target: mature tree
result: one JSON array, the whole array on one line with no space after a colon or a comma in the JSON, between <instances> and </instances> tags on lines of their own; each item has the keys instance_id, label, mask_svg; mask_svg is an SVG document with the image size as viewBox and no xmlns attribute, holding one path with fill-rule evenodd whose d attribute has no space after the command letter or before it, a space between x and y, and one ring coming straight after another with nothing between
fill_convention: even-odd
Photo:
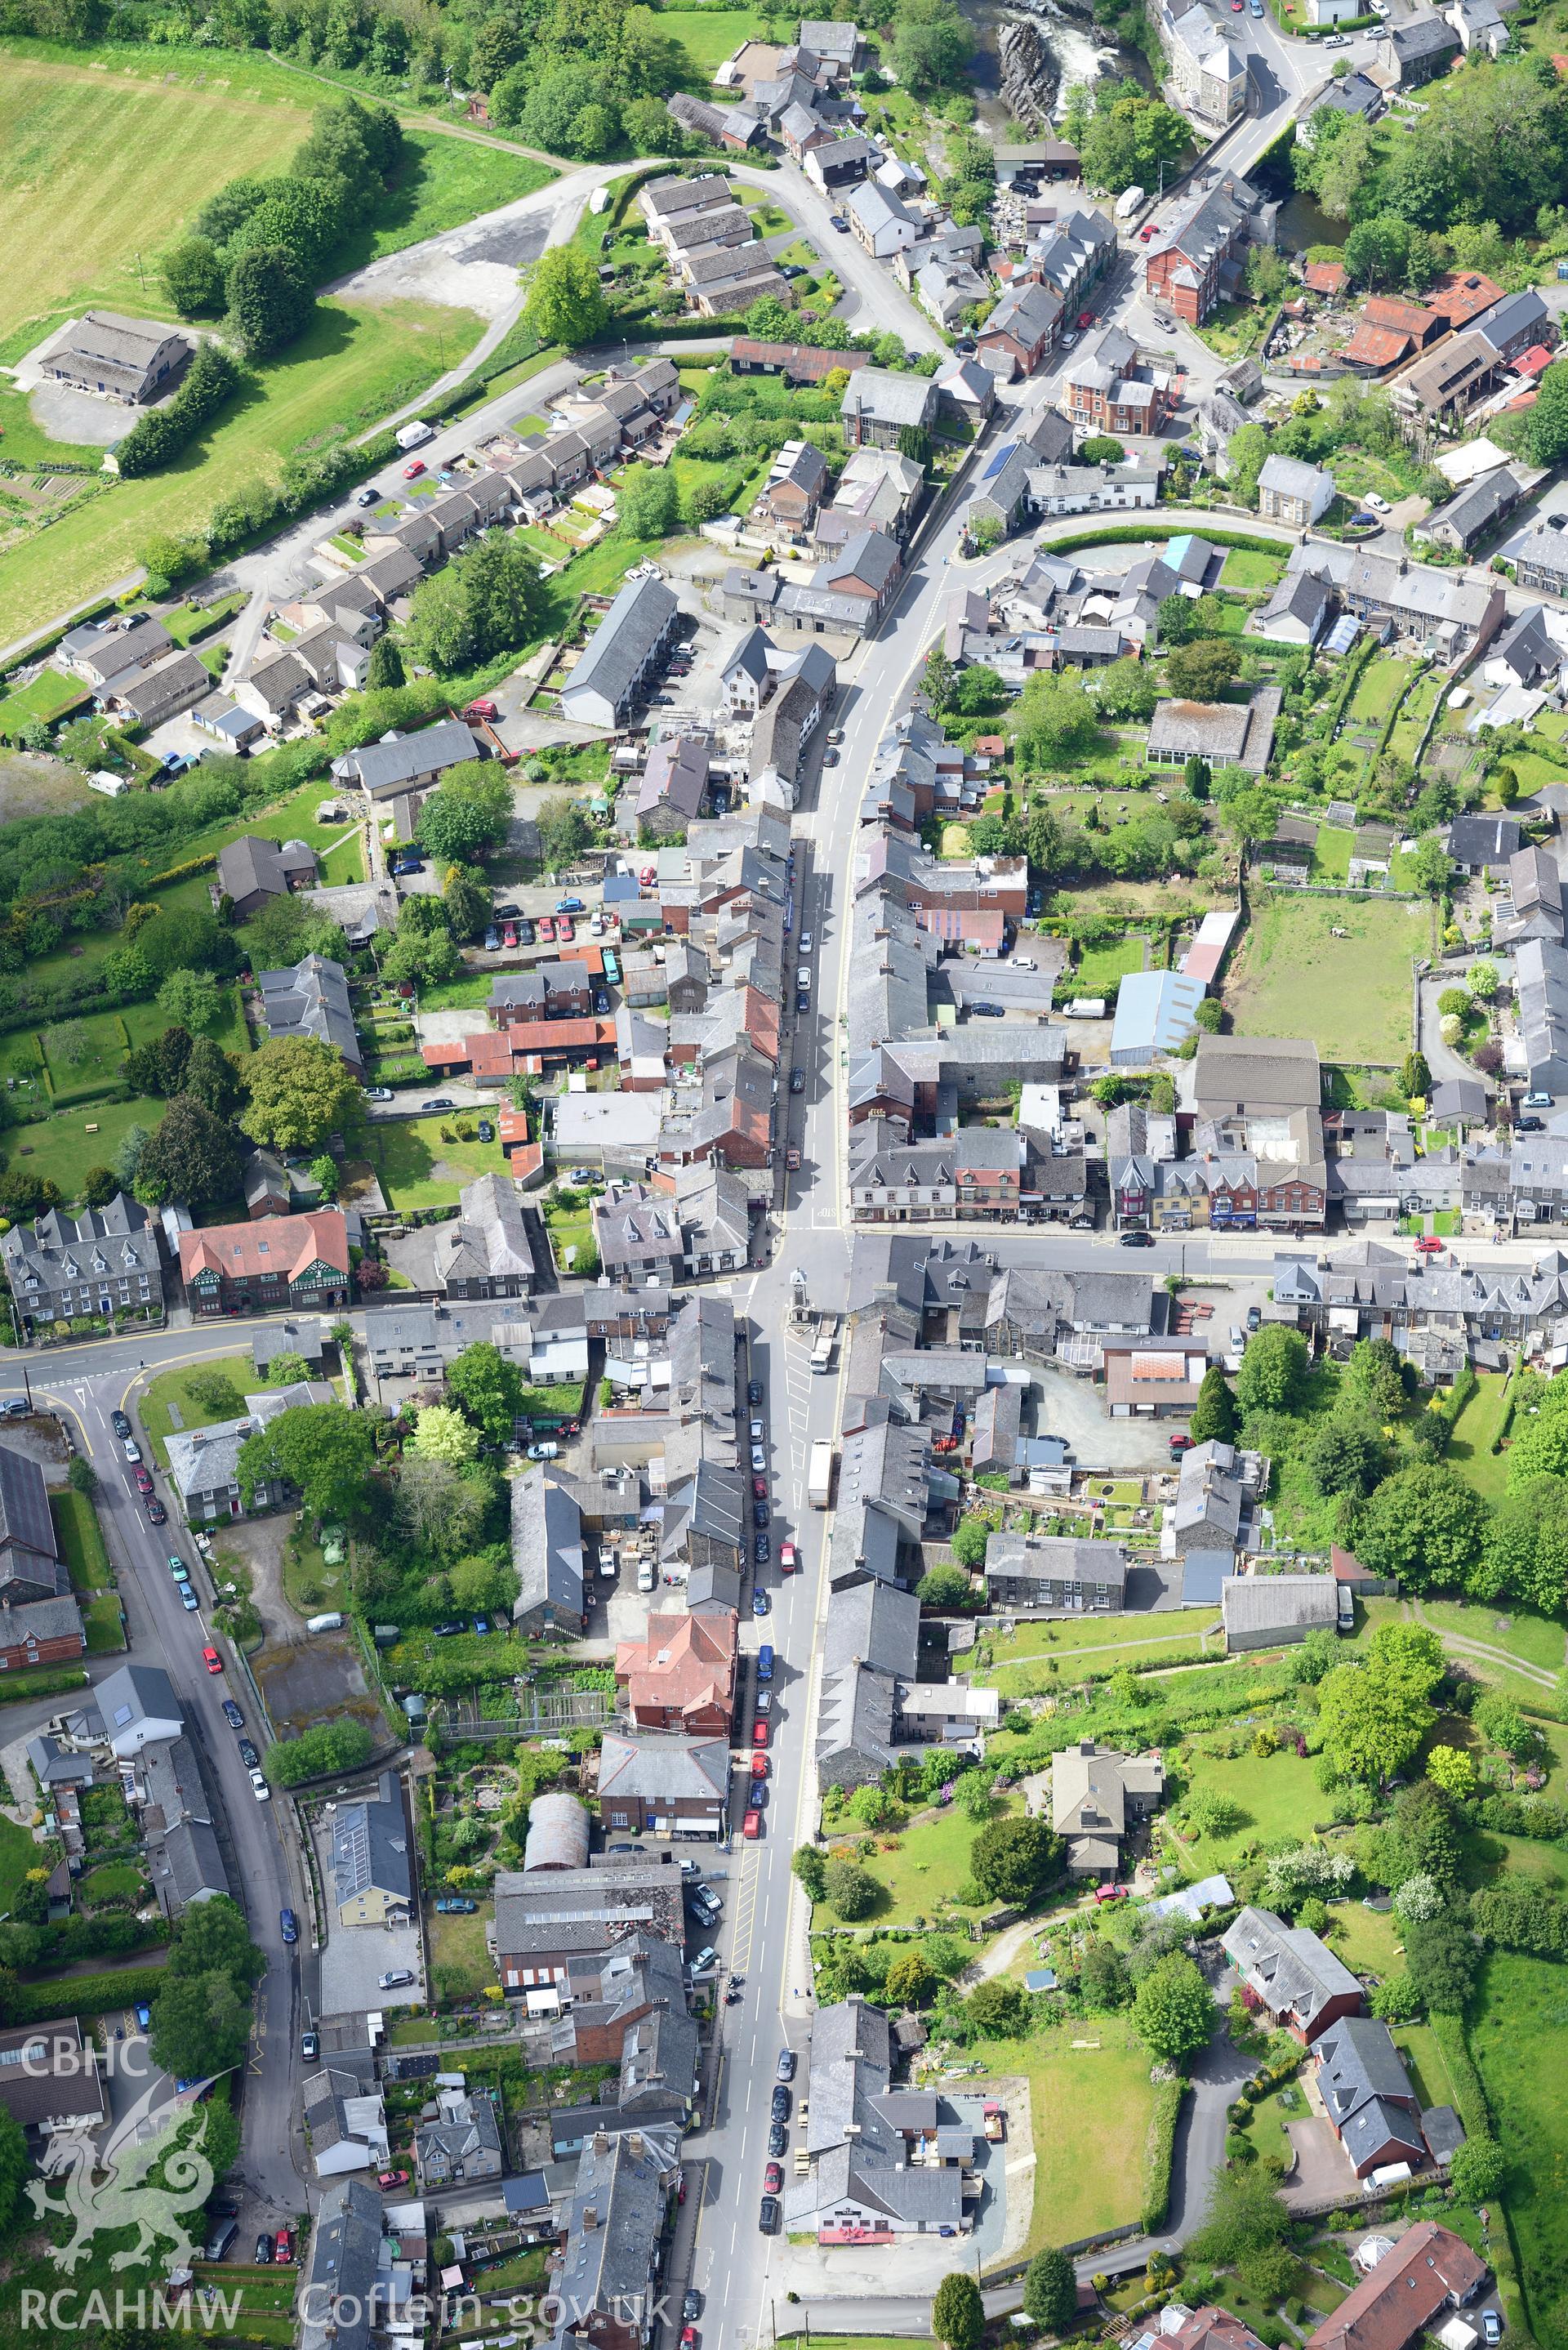
<instances>
[{"instance_id":1,"label":"mature tree","mask_svg":"<svg viewBox=\"0 0 1568 2350\"><path fill-rule=\"evenodd\" d=\"M925 2005L935 1995L939 1979L919 1949L912 1948L902 1951L889 1966L886 1982L888 2001L897 2005L916 2008Z\"/></svg>"},{"instance_id":2,"label":"mature tree","mask_svg":"<svg viewBox=\"0 0 1568 2350\"><path fill-rule=\"evenodd\" d=\"M1481 1597L1508 1593L1549 1616L1562 1614L1568 1600L1568 1487L1559 1474L1533 1475L1493 1505L1485 1534L1481 1565L1469 1586Z\"/></svg>"},{"instance_id":3,"label":"mature tree","mask_svg":"<svg viewBox=\"0 0 1568 2350\"><path fill-rule=\"evenodd\" d=\"M367 1416L336 1402L291 1408L244 1440L238 1458L238 1477L247 1508L258 1482L281 1479L299 1490L307 1507L318 1517L332 1518L352 1513L366 1497L374 1461L374 1442Z\"/></svg>"},{"instance_id":4,"label":"mature tree","mask_svg":"<svg viewBox=\"0 0 1568 2350\"><path fill-rule=\"evenodd\" d=\"M609 314L594 260L579 247L569 244L547 249L534 265L524 314L543 344L576 347L592 343L603 334Z\"/></svg>"},{"instance_id":5,"label":"mature tree","mask_svg":"<svg viewBox=\"0 0 1568 2350\"><path fill-rule=\"evenodd\" d=\"M1228 480L1231 491L1241 504L1253 505L1257 503L1259 474L1270 452L1269 437L1260 424L1250 423L1241 427L1232 434L1227 449Z\"/></svg>"},{"instance_id":6,"label":"mature tree","mask_svg":"<svg viewBox=\"0 0 1568 2350\"><path fill-rule=\"evenodd\" d=\"M1375 1428L1355 1410L1337 1410L1319 1423L1305 1451L1304 1464L1320 1494L1329 1496L1343 1493L1366 1494L1377 1482L1386 1463L1386 1447Z\"/></svg>"},{"instance_id":7,"label":"mature tree","mask_svg":"<svg viewBox=\"0 0 1568 2350\"><path fill-rule=\"evenodd\" d=\"M1460 2202L1471 2206L1492 2203L1501 2190L1506 2172L1505 2158L1496 2140L1487 2136L1471 2137L1453 2151L1449 2165L1449 2182Z\"/></svg>"},{"instance_id":8,"label":"mature tree","mask_svg":"<svg viewBox=\"0 0 1568 2350\"><path fill-rule=\"evenodd\" d=\"M1435 837L1421 840L1410 859L1409 868L1412 878L1419 889L1434 898L1443 895L1448 886L1451 867L1448 852Z\"/></svg>"},{"instance_id":9,"label":"mature tree","mask_svg":"<svg viewBox=\"0 0 1568 2350\"><path fill-rule=\"evenodd\" d=\"M813 1903L823 1899L826 1892L826 1856L815 1845L796 1848L791 1863L792 1871Z\"/></svg>"},{"instance_id":10,"label":"mature tree","mask_svg":"<svg viewBox=\"0 0 1568 2350\"><path fill-rule=\"evenodd\" d=\"M1240 667L1240 654L1235 643L1224 638L1200 638L1172 650L1167 659L1167 677L1173 691L1181 696L1200 701L1211 701L1233 681Z\"/></svg>"},{"instance_id":11,"label":"mature tree","mask_svg":"<svg viewBox=\"0 0 1568 2350\"><path fill-rule=\"evenodd\" d=\"M432 1551L444 1559L462 1557L481 1537L491 1494L490 1481L466 1474L445 1461L422 1457L410 1451L405 1453L399 1474L393 1517L400 1534L417 1548Z\"/></svg>"},{"instance_id":12,"label":"mature tree","mask_svg":"<svg viewBox=\"0 0 1568 2350\"><path fill-rule=\"evenodd\" d=\"M1449 1905L1431 1918L1409 1924L1405 1930L1406 1965L1417 1994L1427 2008L1448 2013L1461 2013L1472 1991L1479 1956L1468 1918L1460 1906Z\"/></svg>"},{"instance_id":13,"label":"mature tree","mask_svg":"<svg viewBox=\"0 0 1568 2350\"><path fill-rule=\"evenodd\" d=\"M447 867L441 903L450 935L461 941L477 937L490 922L493 913L493 892L479 869L457 862Z\"/></svg>"},{"instance_id":14,"label":"mature tree","mask_svg":"<svg viewBox=\"0 0 1568 2350\"><path fill-rule=\"evenodd\" d=\"M1233 1441L1237 1431L1238 1419L1235 1401L1220 1363L1211 1360L1204 1374L1189 1430L1195 1444L1212 1440Z\"/></svg>"},{"instance_id":15,"label":"mature tree","mask_svg":"<svg viewBox=\"0 0 1568 2350\"><path fill-rule=\"evenodd\" d=\"M477 1613L508 1610L518 1594L517 1572L509 1565L493 1558L464 1558L452 1567L450 1577L452 1597L458 1607Z\"/></svg>"},{"instance_id":16,"label":"mature tree","mask_svg":"<svg viewBox=\"0 0 1568 2350\"><path fill-rule=\"evenodd\" d=\"M929 97L962 87L974 45L972 30L951 0L899 0L892 44L893 64L899 80L918 97Z\"/></svg>"},{"instance_id":17,"label":"mature tree","mask_svg":"<svg viewBox=\"0 0 1568 2350\"><path fill-rule=\"evenodd\" d=\"M521 1370L493 1344L484 1340L467 1347L453 1359L446 1373L447 1394L469 1415L490 1442L502 1443L513 1437L514 1421L522 1411L526 1388Z\"/></svg>"},{"instance_id":18,"label":"mature tree","mask_svg":"<svg viewBox=\"0 0 1568 2350\"><path fill-rule=\"evenodd\" d=\"M616 491L619 528L629 537L652 541L664 537L676 528L680 520L678 487L672 470L639 464L628 467Z\"/></svg>"},{"instance_id":19,"label":"mature tree","mask_svg":"<svg viewBox=\"0 0 1568 2350\"><path fill-rule=\"evenodd\" d=\"M118 1182L121 1188L133 1190L141 1161L151 1139L149 1130L139 1124L133 1124L125 1129L115 1154L114 1170Z\"/></svg>"},{"instance_id":20,"label":"mature tree","mask_svg":"<svg viewBox=\"0 0 1568 2350\"><path fill-rule=\"evenodd\" d=\"M235 2068L244 2061L251 2029L251 2007L225 1971L176 1976L169 1970L151 2003L151 2051L154 2061L171 2077L201 2080Z\"/></svg>"},{"instance_id":21,"label":"mature tree","mask_svg":"<svg viewBox=\"0 0 1568 2350\"><path fill-rule=\"evenodd\" d=\"M160 272L171 304L182 319L219 314L224 303L224 275L215 248L208 239L195 235L178 241L166 252Z\"/></svg>"},{"instance_id":22,"label":"mature tree","mask_svg":"<svg viewBox=\"0 0 1568 2350\"><path fill-rule=\"evenodd\" d=\"M182 1094L172 1098L165 1116L140 1152L135 1176L136 1196L151 1204L174 1202L196 1208L234 1197L240 1186L240 1157L229 1126L192 1096Z\"/></svg>"},{"instance_id":23,"label":"mature tree","mask_svg":"<svg viewBox=\"0 0 1568 2350\"><path fill-rule=\"evenodd\" d=\"M23 2181L29 2167L30 2158L24 2129L8 2110L0 2110L0 2229L8 2230L16 2210Z\"/></svg>"},{"instance_id":24,"label":"mature tree","mask_svg":"<svg viewBox=\"0 0 1568 2350\"><path fill-rule=\"evenodd\" d=\"M312 952L346 962L349 951L340 926L302 895L287 893L271 900L244 924L243 940L254 969L281 969Z\"/></svg>"},{"instance_id":25,"label":"mature tree","mask_svg":"<svg viewBox=\"0 0 1568 2350\"><path fill-rule=\"evenodd\" d=\"M824 1889L827 1900L846 1922L854 1922L869 1915L878 1905L882 1898L882 1887L871 1872L853 1861L836 1856L826 1862Z\"/></svg>"},{"instance_id":26,"label":"mature tree","mask_svg":"<svg viewBox=\"0 0 1568 2350\"><path fill-rule=\"evenodd\" d=\"M1521 1416L1509 1452L1508 1484L1515 1493L1542 1476L1562 1477L1568 1473L1568 1380L1557 1378L1542 1390L1532 1412Z\"/></svg>"},{"instance_id":27,"label":"mature tree","mask_svg":"<svg viewBox=\"0 0 1568 2350\"><path fill-rule=\"evenodd\" d=\"M931 647L924 664L921 680L921 689L932 712L939 716L954 705L960 673L940 642Z\"/></svg>"},{"instance_id":28,"label":"mature tree","mask_svg":"<svg viewBox=\"0 0 1568 2350\"><path fill-rule=\"evenodd\" d=\"M1208 2043L1218 2019L1212 1994L1196 1965L1183 1954L1173 1952L1159 1960L1139 1984L1134 2001L1133 2018L1139 2034L1156 2059L1181 2069Z\"/></svg>"},{"instance_id":29,"label":"mature tree","mask_svg":"<svg viewBox=\"0 0 1568 2350\"><path fill-rule=\"evenodd\" d=\"M1528 446L1532 463L1539 466L1559 466L1568 456L1568 359L1557 359L1544 370L1540 379L1536 400L1529 412L1527 429Z\"/></svg>"},{"instance_id":30,"label":"mature tree","mask_svg":"<svg viewBox=\"0 0 1568 2350\"><path fill-rule=\"evenodd\" d=\"M984 1591L962 1568L944 1564L932 1567L922 1577L918 1586L917 1595L922 1606L937 1609L971 1609L984 1604Z\"/></svg>"},{"instance_id":31,"label":"mature tree","mask_svg":"<svg viewBox=\"0 0 1568 2350\"><path fill-rule=\"evenodd\" d=\"M179 1090L202 1103L214 1116L230 1121L245 1098L245 1088L237 1060L209 1037L197 1037L192 1044Z\"/></svg>"},{"instance_id":32,"label":"mature tree","mask_svg":"<svg viewBox=\"0 0 1568 2350\"><path fill-rule=\"evenodd\" d=\"M1068 2256L1060 2251L1050 2247L1035 2255L1026 2271L1023 2292L1023 2303L1025 2314L1045 2332L1059 2335L1065 2333L1077 2315L1077 2291L1075 2272Z\"/></svg>"},{"instance_id":33,"label":"mature tree","mask_svg":"<svg viewBox=\"0 0 1568 2350\"><path fill-rule=\"evenodd\" d=\"M1110 99L1110 92L1125 85L1102 85L1110 102L1100 104L1080 142L1084 180L1092 187L1117 194L1135 182L1146 185L1158 178L1160 165L1172 165L1189 145L1190 132L1183 117L1162 101L1133 93Z\"/></svg>"},{"instance_id":34,"label":"mature tree","mask_svg":"<svg viewBox=\"0 0 1568 2350\"><path fill-rule=\"evenodd\" d=\"M1434 1746L1427 1755L1425 1766L1428 1777L1449 1796L1463 1800L1474 1793L1477 1783L1476 1768L1470 1754L1463 1749L1446 1743Z\"/></svg>"},{"instance_id":35,"label":"mature tree","mask_svg":"<svg viewBox=\"0 0 1568 2350\"><path fill-rule=\"evenodd\" d=\"M367 687L372 691L402 687L406 682L406 671L397 642L389 633L382 633L372 647L367 672Z\"/></svg>"},{"instance_id":36,"label":"mature tree","mask_svg":"<svg viewBox=\"0 0 1568 2350\"><path fill-rule=\"evenodd\" d=\"M554 795L540 804L535 820L546 866L555 873L566 870L592 841L592 829L581 808L563 795Z\"/></svg>"},{"instance_id":37,"label":"mature tree","mask_svg":"<svg viewBox=\"0 0 1568 2350\"><path fill-rule=\"evenodd\" d=\"M1320 1627L1292 1650L1290 1660L1291 1679L1299 1686L1317 1685L1339 1661L1340 1645L1337 1632Z\"/></svg>"},{"instance_id":38,"label":"mature tree","mask_svg":"<svg viewBox=\"0 0 1568 2350\"><path fill-rule=\"evenodd\" d=\"M953 1534L950 1545L955 1558L962 1567L980 1565L984 1560L991 1529L982 1518L962 1518Z\"/></svg>"},{"instance_id":39,"label":"mature tree","mask_svg":"<svg viewBox=\"0 0 1568 2350\"><path fill-rule=\"evenodd\" d=\"M1016 707L1016 738L1019 755L1028 766L1040 767L1082 756L1093 746L1098 732L1097 713L1094 702L1081 684L1058 682L1050 673L1037 672L1025 686Z\"/></svg>"},{"instance_id":40,"label":"mature tree","mask_svg":"<svg viewBox=\"0 0 1568 2350\"><path fill-rule=\"evenodd\" d=\"M1418 1751L1436 1717L1433 1707L1413 1684L1368 1662L1336 1667L1319 1685L1319 1721L1325 1753L1338 1777L1380 1784L1406 1764Z\"/></svg>"},{"instance_id":41,"label":"mature tree","mask_svg":"<svg viewBox=\"0 0 1568 2350\"><path fill-rule=\"evenodd\" d=\"M1125 655L1096 673L1096 702L1103 716L1119 723L1140 722L1151 716L1160 691L1150 664Z\"/></svg>"},{"instance_id":42,"label":"mature tree","mask_svg":"<svg viewBox=\"0 0 1568 2350\"><path fill-rule=\"evenodd\" d=\"M183 1090L192 1042L188 1029L174 1025L130 1052L121 1066L126 1079L137 1091L170 1098Z\"/></svg>"},{"instance_id":43,"label":"mature tree","mask_svg":"<svg viewBox=\"0 0 1568 2350\"><path fill-rule=\"evenodd\" d=\"M218 982L210 972L176 969L161 983L157 992L158 1007L171 1022L193 1036L210 1027L218 1015L220 1005Z\"/></svg>"},{"instance_id":44,"label":"mature tree","mask_svg":"<svg viewBox=\"0 0 1568 2350\"><path fill-rule=\"evenodd\" d=\"M246 1064L251 1097L239 1121L244 1131L257 1142L287 1149L316 1149L336 1129L357 1123L359 1114L359 1087L335 1046L313 1036L284 1036L268 1040Z\"/></svg>"},{"instance_id":45,"label":"mature tree","mask_svg":"<svg viewBox=\"0 0 1568 2350\"><path fill-rule=\"evenodd\" d=\"M195 1905L182 1913L174 1934L168 1967L170 1976L202 1976L217 1970L227 1973L242 1991L250 1989L265 1970L265 1956L252 1940L244 1914L230 1898L219 1897L211 1901Z\"/></svg>"},{"instance_id":46,"label":"mature tree","mask_svg":"<svg viewBox=\"0 0 1568 2350\"><path fill-rule=\"evenodd\" d=\"M984 2333L985 2318L979 2283L968 2272L954 2272L940 2280L932 2302L930 2322L932 2336L949 2350L978 2350Z\"/></svg>"},{"instance_id":47,"label":"mature tree","mask_svg":"<svg viewBox=\"0 0 1568 2350\"><path fill-rule=\"evenodd\" d=\"M1489 1517L1488 1506L1456 1470L1441 1462L1424 1462L1400 1470L1377 1488L1361 1514L1356 1535L1356 1553L1372 1572L1398 1576L1407 1586L1420 1589L1433 1586L1461 1585L1480 1554Z\"/></svg>"},{"instance_id":48,"label":"mature tree","mask_svg":"<svg viewBox=\"0 0 1568 2350\"><path fill-rule=\"evenodd\" d=\"M1425 1055L1417 1050L1412 1050L1406 1057L1401 1073L1401 1088L1409 1098L1425 1098L1430 1096L1433 1082L1430 1068Z\"/></svg>"},{"instance_id":49,"label":"mature tree","mask_svg":"<svg viewBox=\"0 0 1568 2350\"><path fill-rule=\"evenodd\" d=\"M1515 1703L1502 1692L1488 1690L1477 1700L1471 1716L1481 1734L1491 1744L1516 1760L1530 1753L1539 1743L1539 1735Z\"/></svg>"},{"instance_id":50,"label":"mature tree","mask_svg":"<svg viewBox=\"0 0 1568 2350\"><path fill-rule=\"evenodd\" d=\"M999 2039L1019 2037L1026 2032L1030 2015L1028 1995L1018 1981L1003 1976L994 1976L979 1982L964 2001L963 2012L967 2020L982 2036Z\"/></svg>"},{"instance_id":51,"label":"mature tree","mask_svg":"<svg viewBox=\"0 0 1568 2350\"><path fill-rule=\"evenodd\" d=\"M305 330L315 312L315 297L293 255L282 245L264 245L240 253L228 267L225 278L228 332L247 358L265 357L293 341Z\"/></svg>"},{"instance_id":52,"label":"mature tree","mask_svg":"<svg viewBox=\"0 0 1568 2350\"><path fill-rule=\"evenodd\" d=\"M971 1846L970 1873L984 1896L996 1901L1017 1903L1029 1901L1056 1872L1060 1863L1063 1845L1044 1820L1035 1815L1013 1815L994 1821L980 1832Z\"/></svg>"},{"instance_id":53,"label":"mature tree","mask_svg":"<svg viewBox=\"0 0 1568 2350\"><path fill-rule=\"evenodd\" d=\"M538 599L538 566L526 546L515 535L497 532L483 536L472 548L420 583L415 590L405 638L412 656L443 676L469 670L522 645L529 635Z\"/></svg>"},{"instance_id":54,"label":"mature tree","mask_svg":"<svg viewBox=\"0 0 1568 2350\"><path fill-rule=\"evenodd\" d=\"M416 828L420 845L440 860L468 863L493 854L504 844L512 819L513 803L511 784L505 773L490 763L466 762L450 771L421 807Z\"/></svg>"},{"instance_id":55,"label":"mature tree","mask_svg":"<svg viewBox=\"0 0 1568 2350\"><path fill-rule=\"evenodd\" d=\"M1200 1783L1192 1788L1184 1800L1183 1808L1188 1824L1202 1833L1226 1835L1242 1825L1245 1815L1241 1805L1231 1797Z\"/></svg>"},{"instance_id":56,"label":"mature tree","mask_svg":"<svg viewBox=\"0 0 1568 2350\"><path fill-rule=\"evenodd\" d=\"M162 910L136 931L135 942L155 979L161 980L176 969L210 970L225 976L238 966L234 940L212 914L193 908L182 911Z\"/></svg>"},{"instance_id":57,"label":"mature tree","mask_svg":"<svg viewBox=\"0 0 1568 2350\"><path fill-rule=\"evenodd\" d=\"M421 1409L410 1447L418 1458L441 1460L453 1466L461 1466L477 1458L480 1433L462 1413L449 1406L436 1405Z\"/></svg>"},{"instance_id":58,"label":"mature tree","mask_svg":"<svg viewBox=\"0 0 1568 2350\"><path fill-rule=\"evenodd\" d=\"M1303 1395L1309 1363L1306 1343L1299 1333L1278 1324L1262 1326L1250 1336L1236 1379L1236 1400L1244 1415L1265 1410L1290 1412L1299 1408Z\"/></svg>"},{"instance_id":59,"label":"mature tree","mask_svg":"<svg viewBox=\"0 0 1568 2350\"><path fill-rule=\"evenodd\" d=\"M1397 1348L1386 1338L1363 1339L1354 1347L1344 1375L1344 1386L1380 1419L1392 1419L1402 1410L1406 1396L1403 1361Z\"/></svg>"}]
</instances>

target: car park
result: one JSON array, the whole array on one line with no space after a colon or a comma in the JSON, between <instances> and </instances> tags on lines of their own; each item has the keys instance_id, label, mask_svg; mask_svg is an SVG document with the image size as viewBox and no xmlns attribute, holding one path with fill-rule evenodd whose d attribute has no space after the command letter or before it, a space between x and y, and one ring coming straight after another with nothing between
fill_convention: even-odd
<instances>
[{"instance_id":1,"label":"car park","mask_svg":"<svg viewBox=\"0 0 1568 2350\"><path fill-rule=\"evenodd\" d=\"M223 1659L216 1648L208 1645L202 1651L203 1663L209 1674L221 1674L223 1669Z\"/></svg>"},{"instance_id":2,"label":"car park","mask_svg":"<svg viewBox=\"0 0 1568 2350\"><path fill-rule=\"evenodd\" d=\"M289 1908L284 1908L280 1912L280 1930L285 1945L296 1944L298 1938L297 1915Z\"/></svg>"},{"instance_id":3,"label":"car park","mask_svg":"<svg viewBox=\"0 0 1568 2350\"><path fill-rule=\"evenodd\" d=\"M239 1705L230 1698L226 1697L222 1701L222 1710L225 1719L231 1726L237 1731L244 1728L244 1716Z\"/></svg>"},{"instance_id":4,"label":"car park","mask_svg":"<svg viewBox=\"0 0 1568 2350\"><path fill-rule=\"evenodd\" d=\"M556 929L556 937L559 943L569 944L575 942L575 925L571 917L562 916L557 919Z\"/></svg>"}]
</instances>

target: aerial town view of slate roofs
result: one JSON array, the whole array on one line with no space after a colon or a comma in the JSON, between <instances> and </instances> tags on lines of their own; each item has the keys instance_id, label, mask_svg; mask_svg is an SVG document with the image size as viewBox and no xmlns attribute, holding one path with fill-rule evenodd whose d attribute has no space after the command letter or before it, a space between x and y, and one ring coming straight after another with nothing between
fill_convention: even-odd
<instances>
[{"instance_id":1,"label":"aerial town view of slate roofs","mask_svg":"<svg viewBox=\"0 0 1568 2350\"><path fill-rule=\"evenodd\" d=\"M854 22L714 0L11 0L0 38L0 2346L202 2343L320 2350L1568 2350L1568 0L893 0Z\"/></svg>"}]
</instances>

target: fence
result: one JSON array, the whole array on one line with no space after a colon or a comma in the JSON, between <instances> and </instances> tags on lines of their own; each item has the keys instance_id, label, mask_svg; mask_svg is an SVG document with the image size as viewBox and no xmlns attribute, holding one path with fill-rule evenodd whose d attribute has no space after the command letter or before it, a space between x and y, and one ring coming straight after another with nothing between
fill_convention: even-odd
<instances>
[{"instance_id":1,"label":"fence","mask_svg":"<svg viewBox=\"0 0 1568 2350\"><path fill-rule=\"evenodd\" d=\"M499 1721L480 1716L478 1699L441 1696L431 1701L431 1725L457 1739L514 1737L533 1731L558 1732L576 1728L602 1726L610 1718L611 1695L606 1690L546 1689L530 1685L516 1692L517 1712Z\"/></svg>"}]
</instances>

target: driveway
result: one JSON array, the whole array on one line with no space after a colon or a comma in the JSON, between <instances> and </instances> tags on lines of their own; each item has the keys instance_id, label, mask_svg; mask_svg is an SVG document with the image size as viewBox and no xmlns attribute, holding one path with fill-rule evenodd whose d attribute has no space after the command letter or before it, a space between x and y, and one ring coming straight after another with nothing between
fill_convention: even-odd
<instances>
[{"instance_id":1,"label":"driveway","mask_svg":"<svg viewBox=\"0 0 1568 2350\"><path fill-rule=\"evenodd\" d=\"M1285 2129L1295 2155L1295 2168L1281 2191L1288 2209L1310 2208L1332 2198L1352 2203L1361 2189L1346 2155L1327 2121L1315 2114L1285 2122Z\"/></svg>"},{"instance_id":2,"label":"driveway","mask_svg":"<svg viewBox=\"0 0 1568 2350\"><path fill-rule=\"evenodd\" d=\"M417 1923L396 1927L338 1927L328 1918L326 1943L319 1953L319 2012L325 2017L363 2014L374 2010L408 2007L421 2002L424 1997L421 1939ZM331 1899L331 1825L329 1816L321 1814L312 1829L319 1879ZM410 1983L383 1991L377 1981L381 1973L410 1970L416 1979Z\"/></svg>"},{"instance_id":3,"label":"driveway","mask_svg":"<svg viewBox=\"0 0 1568 2350\"><path fill-rule=\"evenodd\" d=\"M1038 1431L1064 1438L1079 1466L1093 1470L1169 1469L1168 1438L1178 1423L1140 1419L1111 1420L1104 1407L1103 1389L1069 1373L1047 1367L1032 1372L1032 1385L1036 1390Z\"/></svg>"}]
</instances>

